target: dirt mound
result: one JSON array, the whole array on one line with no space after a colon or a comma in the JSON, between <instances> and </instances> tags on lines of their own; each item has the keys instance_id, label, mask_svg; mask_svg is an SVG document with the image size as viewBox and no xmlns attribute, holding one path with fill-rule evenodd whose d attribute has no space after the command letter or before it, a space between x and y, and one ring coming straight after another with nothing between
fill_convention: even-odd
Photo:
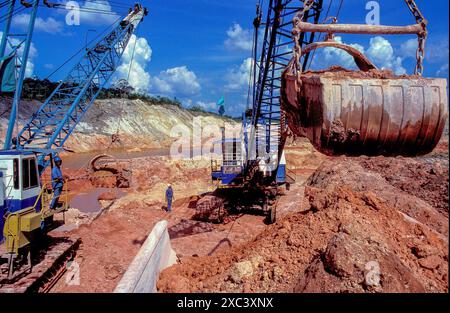
<instances>
[{"instance_id":1,"label":"dirt mound","mask_svg":"<svg viewBox=\"0 0 450 313\"><path fill-rule=\"evenodd\" d=\"M421 77L418 75L395 75L392 70L386 69L381 70L379 69L374 69L366 71L355 70L351 70L344 68L340 66L332 66L328 68L323 70L311 70L307 71L302 74L304 76L313 76L319 74L323 77L331 77L350 78L363 79L367 78L378 79L402 79L406 78L413 79L417 79Z\"/></svg>"},{"instance_id":2,"label":"dirt mound","mask_svg":"<svg viewBox=\"0 0 450 313\"><path fill-rule=\"evenodd\" d=\"M372 242L359 234L356 236L343 231L334 236L330 241L324 253L314 259L306 270L304 276L301 277L298 284L294 289L295 292L354 292L373 291L396 292L425 292L425 288L420 282L411 272L409 268L403 264L399 257L390 251L384 251L383 247L377 242ZM439 258L438 262L442 262Z\"/></svg>"},{"instance_id":3,"label":"dirt mound","mask_svg":"<svg viewBox=\"0 0 450 313\"><path fill-rule=\"evenodd\" d=\"M402 190L384 178L379 167L395 162L390 158L377 160L372 164L363 158L339 158L332 161L326 161L310 178L306 189L304 210L289 214L275 224L267 227L254 241L219 252L212 256L184 258L181 263L171 267L161 274L158 289L163 292L215 292L219 291L238 292L284 292L289 291L308 292L444 292L448 290L447 276L448 272L448 218L429 203L422 199L414 188ZM292 199L299 207L303 198ZM398 161L408 164L408 160L403 159ZM414 169L412 164L405 167Z\"/></svg>"},{"instance_id":4,"label":"dirt mound","mask_svg":"<svg viewBox=\"0 0 450 313\"><path fill-rule=\"evenodd\" d=\"M192 217L197 220L211 222L215 223L223 221L226 215L226 211L224 207L224 203L223 199L213 194L209 194L204 196L197 202L196 209L196 214Z\"/></svg>"},{"instance_id":5,"label":"dirt mound","mask_svg":"<svg viewBox=\"0 0 450 313\"><path fill-rule=\"evenodd\" d=\"M362 158L359 163L368 170L378 172L388 183L405 192L421 199L429 204L440 212L448 216L449 200L448 195L449 179L448 158L440 160L435 160L428 158L424 158L422 162L411 159L399 157L390 159L390 162L386 162L381 156L377 158Z\"/></svg>"},{"instance_id":6,"label":"dirt mound","mask_svg":"<svg viewBox=\"0 0 450 313\"><path fill-rule=\"evenodd\" d=\"M434 174L426 175L426 168L428 172L441 171L445 173L445 169L438 169L426 164L424 159L400 158L386 158L382 157L374 158L363 157L357 158L351 158L341 157L327 162L308 179L308 185L324 189L335 188L339 186L351 186L352 190L358 192L364 192L371 191L386 202L392 208L398 210L418 222L447 237L448 233L448 204L443 204L448 201L448 193L440 190L448 190L448 175L441 174L436 178ZM447 214L442 214L439 209L432 205L436 202L447 208ZM442 184L437 191L433 190L432 185L438 185ZM427 185L431 187L428 191L422 189ZM404 187L409 184L408 188Z\"/></svg>"},{"instance_id":7,"label":"dirt mound","mask_svg":"<svg viewBox=\"0 0 450 313\"><path fill-rule=\"evenodd\" d=\"M195 221L186 219L182 219L178 224L171 226L168 230L169 235L172 240L178 238L198 234L206 232L211 232L215 227L211 223L207 223L199 221Z\"/></svg>"}]
</instances>

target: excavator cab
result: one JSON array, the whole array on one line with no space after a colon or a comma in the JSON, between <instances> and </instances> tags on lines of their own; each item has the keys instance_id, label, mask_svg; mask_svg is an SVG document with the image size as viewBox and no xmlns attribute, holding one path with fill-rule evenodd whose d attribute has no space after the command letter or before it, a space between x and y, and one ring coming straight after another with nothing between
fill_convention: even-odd
<instances>
[{"instance_id":1,"label":"excavator cab","mask_svg":"<svg viewBox=\"0 0 450 313\"><path fill-rule=\"evenodd\" d=\"M211 162L212 180L218 183L218 188L234 187L241 186L243 182L243 166L244 162L243 157L243 143L240 138L222 138L221 142L215 142L215 144L221 144L222 148L222 153L218 159L212 159Z\"/></svg>"}]
</instances>

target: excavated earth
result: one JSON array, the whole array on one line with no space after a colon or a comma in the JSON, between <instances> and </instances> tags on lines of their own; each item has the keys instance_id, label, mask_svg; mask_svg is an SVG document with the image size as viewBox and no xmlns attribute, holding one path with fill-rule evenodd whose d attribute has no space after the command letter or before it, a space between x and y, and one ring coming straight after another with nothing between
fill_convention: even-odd
<instances>
[{"instance_id":1,"label":"excavated earth","mask_svg":"<svg viewBox=\"0 0 450 313\"><path fill-rule=\"evenodd\" d=\"M443 141L431 155L415 158L389 158L347 157L331 158L318 153L304 138L288 145L286 156L291 169L287 173L296 180L289 191L284 190L277 204L278 221L272 225L266 225L264 215L237 214L224 224L214 224L194 220L196 204L205 194L213 190L209 177L209 161L171 160L166 157L146 157L132 160L133 181L119 198L114 192L103 193L98 198L104 210L93 218L86 218L75 210L68 222L78 224L73 230L51 232L54 237L82 238L75 260L80 265L80 285L67 284L63 278L53 287L52 292L112 292L155 224L162 219L168 220L172 247L177 253L178 263L161 273L157 287L160 292L441 292L448 292L448 141ZM173 182L175 193L174 210L170 215L163 210L164 191L168 182ZM101 186L110 186L99 178L73 185L73 192Z\"/></svg>"},{"instance_id":2,"label":"excavated earth","mask_svg":"<svg viewBox=\"0 0 450 313\"><path fill-rule=\"evenodd\" d=\"M131 187L120 191L125 194L118 198L113 192L102 193L97 197L104 208L100 213L90 217L73 208L66 220L66 226L74 225L74 229L53 231L50 236L57 237L81 238L82 242L75 259L80 269L80 285L67 284L65 279L60 279L51 292L112 292L156 223L163 219L169 222L169 232L172 246L181 260L186 256L211 254L245 242L264 229L264 216L243 215L236 218L233 223L219 225L201 222L192 219L195 213L196 203L201 195L215 189L210 183L210 160L172 160L167 157L146 157L132 160L131 166L133 177ZM168 214L164 209L164 193L168 182L173 184L175 196L172 213ZM101 179L80 181L72 186L71 192L74 193L99 186L109 186L100 184Z\"/></svg>"},{"instance_id":3,"label":"excavated earth","mask_svg":"<svg viewBox=\"0 0 450 313\"><path fill-rule=\"evenodd\" d=\"M162 292L324 292L448 292L448 142L446 138L431 155L415 158L376 158L358 157L322 158L322 163L307 180L304 193L288 193L282 197L284 205L293 203L297 210L288 213L274 224L265 228L254 240L210 256L188 257L162 272L157 288Z\"/></svg>"},{"instance_id":4,"label":"excavated earth","mask_svg":"<svg viewBox=\"0 0 450 313\"><path fill-rule=\"evenodd\" d=\"M224 125L236 126L241 124L235 120L209 113L191 111L175 105L165 104L154 104L138 99L134 100L122 99L106 99L95 101L64 146L68 150L74 150L79 153L95 151L128 148L143 149L168 148L177 138L177 128L193 132L194 124L215 126L220 137L220 127ZM12 100L11 98L0 97L0 145L5 137ZM36 112L42 103L35 101L21 101L19 108L18 121L19 129L29 120L30 112ZM116 140L112 140L113 136L117 136Z\"/></svg>"},{"instance_id":5,"label":"excavated earth","mask_svg":"<svg viewBox=\"0 0 450 313\"><path fill-rule=\"evenodd\" d=\"M344 68L340 66L332 66L328 68L323 70L310 70L303 73L304 76L313 76L319 74L324 77L341 77L362 79L363 78L386 79L411 78L420 78L420 75L395 75L392 70L386 69L381 70L379 69L374 69L366 71L356 70L351 70Z\"/></svg>"},{"instance_id":6,"label":"excavated earth","mask_svg":"<svg viewBox=\"0 0 450 313\"><path fill-rule=\"evenodd\" d=\"M131 159L132 180L130 186L119 191L115 188L115 178L108 173L90 173L84 169L65 169L64 173L71 178L69 199L100 189L100 194L95 196L101 207L100 212L86 213L79 207L73 207L66 215L66 226L49 233L54 238L81 238L81 244L75 259L80 268L80 284L68 284L65 276L53 287L52 292L112 292L155 224L162 219L168 220L172 247L177 252L178 263L161 273L157 288L161 292L395 292L448 292L448 129L445 137L431 154L417 158L355 157L329 157L317 152L306 139L289 142L286 152L289 176L297 181L289 191L283 190L277 204L277 223L266 226L264 216L256 214L236 214L224 224L213 224L194 220L197 202L214 189L210 179L210 160L174 160L167 157L139 157ZM78 151L90 151L99 146L109 146L111 135L117 132L113 119L124 116L120 124L121 141L117 145L122 149L137 143L153 148L154 139L163 138L156 147L168 147L171 126L181 123L189 127L193 118L192 114L170 107L149 106L140 102L124 103L109 121L101 116L102 110L113 110L114 102L104 101L99 103L75 135L70 146ZM178 117L165 124L154 120L159 129L145 138L135 137L142 125L131 123L135 117L143 112L160 117L167 116L167 110ZM172 183L175 193L174 211L170 214L164 211L164 193L167 183ZM103 123L97 125L94 121L102 118ZM156 129L154 125L147 125L147 129ZM130 121L124 118L131 114ZM97 135L87 138L93 132Z\"/></svg>"}]
</instances>

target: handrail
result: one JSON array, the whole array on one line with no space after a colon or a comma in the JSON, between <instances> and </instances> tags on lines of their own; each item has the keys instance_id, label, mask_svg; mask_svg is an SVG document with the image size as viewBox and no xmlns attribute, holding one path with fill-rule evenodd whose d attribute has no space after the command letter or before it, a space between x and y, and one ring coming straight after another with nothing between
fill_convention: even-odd
<instances>
[{"instance_id":1,"label":"handrail","mask_svg":"<svg viewBox=\"0 0 450 313\"><path fill-rule=\"evenodd\" d=\"M56 180L53 180L46 183L44 183L38 196L33 206L31 207L35 210L38 205L40 200L45 198L44 197L45 191L49 189L49 188L53 182L56 182ZM63 193L65 197L65 201L64 202L67 209L68 197L68 193L69 187L68 189L69 184L69 180L65 179L63 179L64 187ZM43 200L41 203L42 207L40 211L43 220L46 212L50 210L49 206L45 206Z\"/></svg>"}]
</instances>

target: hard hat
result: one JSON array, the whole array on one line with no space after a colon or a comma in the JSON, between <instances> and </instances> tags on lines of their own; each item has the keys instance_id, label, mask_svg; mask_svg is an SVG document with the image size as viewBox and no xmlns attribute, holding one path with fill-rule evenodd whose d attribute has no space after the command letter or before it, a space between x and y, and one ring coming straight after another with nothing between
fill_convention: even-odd
<instances>
[{"instance_id":1,"label":"hard hat","mask_svg":"<svg viewBox=\"0 0 450 313\"><path fill-rule=\"evenodd\" d=\"M57 155L54 159L54 162L62 162L62 159L58 156Z\"/></svg>"},{"instance_id":2,"label":"hard hat","mask_svg":"<svg viewBox=\"0 0 450 313\"><path fill-rule=\"evenodd\" d=\"M168 185L167 183L167 187L171 187L171 186L170 182Z\"/></svg>"}]
</instances>

